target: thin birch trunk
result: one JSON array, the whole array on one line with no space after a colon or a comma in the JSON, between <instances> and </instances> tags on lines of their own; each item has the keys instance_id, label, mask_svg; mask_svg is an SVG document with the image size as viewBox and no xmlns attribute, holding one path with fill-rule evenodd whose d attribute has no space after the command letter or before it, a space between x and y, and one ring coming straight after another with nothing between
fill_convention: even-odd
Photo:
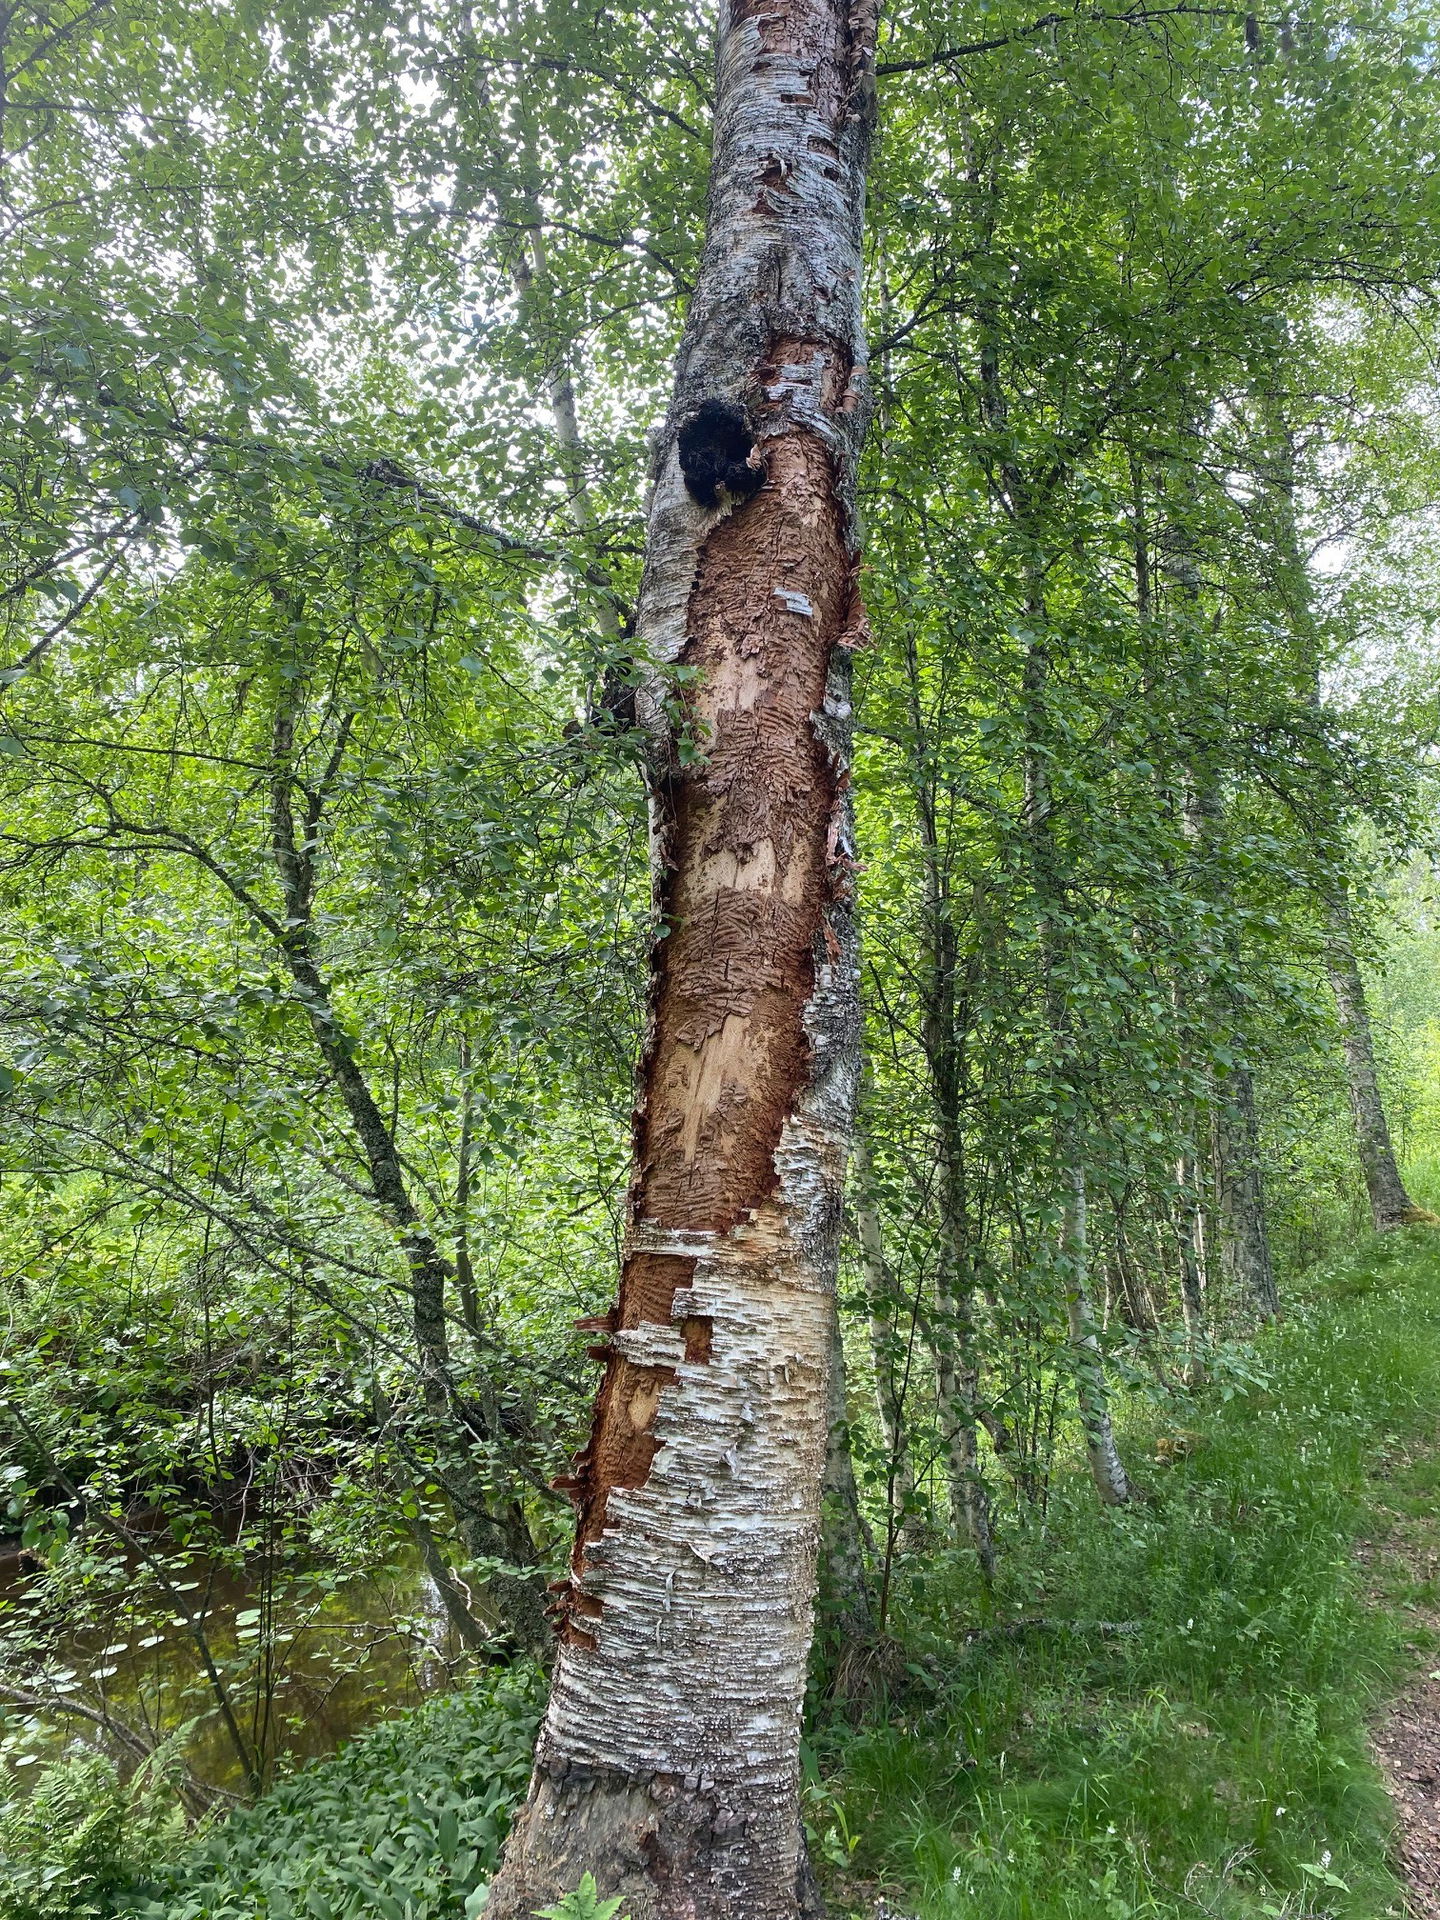
<instances>
[{"instance_id":1,"label":"thin birch trunk","mask_svg":"<svg viewBox=\"0 0 1440 1920\"><path fill-rule=\"evenodd\" d=\"M1184 1382L1195 1389L1207 1380L1206 1346L1204 1213L1195 1140L1196 1100L1185 1100L1181 1117L1184 1131L1176 1166L1175 1219L1180 1270L1182 1316L1185 1336ZM1189 863L1202 888L1213 845L1216 803L1211 782L1188 767L1181 809L1183 834L1189 850ZM1196 1025L1203 1034L1209 1025L1213 1007L1203 1000L1196 1009L1195 968L1180 960L1172 995L1186 1068L1193 1074L1195 1065L1190 1053L1190 1036ZM1187 530L1172 526L1173 565L1191 614L1185 628L1192 627L1201 589ZM1196 647L1187 643L1190 676L1199 678L1204 668ZM1209 945L1202 932L1202 955Z\"/></svg>"},{"instance_id":2,"label":"thin birch trunk","mask_svg":"<svg viewBox=\"0 0 1440 1920\"><path fill-rule=\"evenodd\" d=\"M934 1340L937 1400L946 1468L952 1524L975 1550L985 1581L993 1581L996 1570L989 1492L979 1465L977 1404L978 1382L974 1358L976 1339L970 1281L957 1271L952 1247L942 1241L935 1286L938 1327Z\"/></svg>"},{"instance_id":3,"label":"thin birch trunk","mask_svg":"<svg viewBox=\"0 0 1440 1920\"><path fill-rule=\"evenodd\" d=\"M908 1545L915 1543L921 1527L905 1413L905 1395L896 1376L893 1314L902 1304L885 1252L883 1228L874 1194L872 1153L864 1126L857 1128L853 1153L853 1208L868 1310L868 1327L877 1414L887 1466L887 1503L891 1516L891 1529Z\"/></svg>"},{"instance_id":4,"label":"thin birch trunk","mask_svg":"<svg viewBox=\"0 0 1440 1920\"><path fill-rule=\"evenodd\" d=\"M1087 1293L1088 1247L1086 1177L1077 1160L1068 1167L1060 1246L1070 1351L1088 1462L1099 1497L1108 1506L1128 1503L1132 1491L1115 1441L1104 1362Z\"/></svg>"},{"instance_id":5,"label":"thin birch trunk","mask_svg":"<svg viewBox=\"0 0 1440 1920\"><path fill-rule=\"evenodd\" d=\"M1180 1270L1180 1293L1185 1342L1184 1382L1192 1388L1203 1385L1207 1377L1206 1356L1207 1337L1204 1290L1205 1255L1204 1218L1199 1185L1198 1159L1191 1141L1185 1140L1177 1161L1174 1213Z\"/></svg>"},{"instance_id":6,"label":"thin birch trunk","mask_svg":"<svg viewBox=\"0 0 1440 1920\"><path fill-rule=\"evenodd\" d=\"M1327 968L1336 1006L1346 1066L1348 1091L1360 1162L1376 1230L1390 1231L1423 1217L1408 1193L1400 1175L1378 1081L1368 1003L1351 936L1348 906L1342 897L1330 907L1330 937L1327 948Z\"/></svg>"},{"instance_id":7,"label":"thin birch trunk","mask_svg":"<svg viewBox=\"0 0 1440 1920\"><path fill-rule=\"evenodd\" d=\"M559 1604L562 1639L530 1789L490 1895L489 1920L520 1920L574 1888L587 1870L633 1920L793 1920L810 1895L798 1801L799 1747L827 1442L835 1266L859 1055L848 787L849 649L862 636L853 501L855 463L868 414L860 317L860 224L873 84L874 12L822 0L787 0L763 14L722 0L708 236L653 473L637 634L647 660L696 668L688 699L701 754L680 756L660 678L640 692L652 744L652 845L662 937L653 946L649 1024L639 1078L629 1230L590 1442L576 1463L577 1543ZM757 442L718 502L702 481L744 408ZM738 504L758 461L766 484Z\"/></svg>"},{"instance_id":8,"label":"thin birch trunk","mask_svg":"<svg viewBox=\"0 0 1440 1920\"><path fill-rule=\"evenodd\" d=\"M1411 1199L1400 1176L1378 1082L1369 1007L1354 947L1347 883L1341 858L1334 859L1323 906L1328 923L1327 970L1336 1008L1347 1072L1347 1085L1359 1156L1375 1229L1386 1232L1424 1217ZM1315 640L1308 565L1302 548L1295 504L1297 481L1294 439L1275 400L1268 409L1275 446L1279 560L1289 584L1292 619L1304 639ZM1319 651L1312 645L1309 656L1316 662L1306 690L1312 707L1321 706Z\"/></svg>"},{"instance_id":9,"label":"thin birch trunk","mask_svg":"<svg viewBox=\"0 0 1440 1920\"><path fill-rule=\"evenodd\" d=\"M1205 1222L1195 1137L1197 1101L1187 1098L1182 1114L1183 1138L1176 1164L1176 1191L1173 1206L1180 1271L1180 1292L1185 1341L1184 1380L1193 1389L1206 1381ZM1172 639L1192 697L1203 694L1205 678L1204 642L1198 636L1202 582L1187 512L1194 509L1195 483L1192 472L1182 479L1182 510L1168 519L1163 532L1161 563L1180 605ZM1203 762L1185 767L1185 789L1179 807L1191 874L1203 893L1212 865L1219 803L1213 775ZM1200 932L1201 966L1178 962L1172 995L1185 1066L1193 1072L1190 1044L1192 1031L1204 1036L1213 1030L1214 1007L1195 985L1208 954L1209 939Z\"/></svg>"},{"instance_id":10,"label":"thin birch trunk","mask_svg":"<svg viewBox=\"0 0 1440 1920\"><path fill-rule=\"evenodd\" d=\"M1278 1317L1280 1303L1266 1220L1258 1122L1253 1079L1248 1068L1239 1063L1230 1070L1222 1089L1216 1136L1216 1184L1221 1268L1227 1280L1265 1322Z\"/></svg>"},{"instance_id":11,"label":"thin birch trunk","mask_svg":"<svg viewBox=\"0 0 1440 1920\"><path fill-rule=\"evenodd\" d=\"M1131 1490L1115 1442L1104 1363L1090 1303L1085 1164L1075 1123L1060 1119L1055 1123L1053 1169L1062 1186L1062 1217L1057 1260L1063 1284L1071 1364L1089 1465L1101 1500L1110 1505L1128 1502ZM1038 581L1032 585L1028 614L1037 627L1026 657L1024 677L1026 740L1024 760L1025 810L1033 884L1037 897L1042 992L1052 1051L1052 1075L1057 1109L1076 1099L1076 1089L1065 1080L1075 1064L1074 1036L1060 978L1054 918L1061 905L1062 885L1056 867L1051 795L1042 737L1049 657L1043 630L1045 611Z\"/></svg>"}]
</instances>

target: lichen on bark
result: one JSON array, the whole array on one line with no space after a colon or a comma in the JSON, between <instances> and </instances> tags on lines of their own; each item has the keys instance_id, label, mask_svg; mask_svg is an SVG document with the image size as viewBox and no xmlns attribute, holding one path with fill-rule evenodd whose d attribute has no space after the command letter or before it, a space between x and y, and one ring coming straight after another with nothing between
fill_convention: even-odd
<instances>
[{"instance_id":1,"label":"lichen on bark","mask_svg":"<svg viewBox=\"0 0 1440 1920\"><path fill-rule=\"evenodd\" d=\"M616 1309L593 1328L604 1370L590 1439L568 1481L580 1515L570 1576L560 1592L561 1647L531 1788L486 1909L494 1920L519 1920L575 1886L587 1870L639 1920L794 1920L809 1900L798 1804L798 1753L829 1417L827 1391L840 1207L860 1054L848 785L849 650L862 635L853 484L868 411L860 317L860 231L873 82L874 11L824 0L728 1L719 20L715 130L705 253L654 458L637 637L654 674L636 702L648 730L657 933L637 1100L629 1227ZM713 402L711 417L752 423L760 490L694 498L676 458L679 427ZM689 667L679 716L668 667Z\"/></svg>"}]
</instances>

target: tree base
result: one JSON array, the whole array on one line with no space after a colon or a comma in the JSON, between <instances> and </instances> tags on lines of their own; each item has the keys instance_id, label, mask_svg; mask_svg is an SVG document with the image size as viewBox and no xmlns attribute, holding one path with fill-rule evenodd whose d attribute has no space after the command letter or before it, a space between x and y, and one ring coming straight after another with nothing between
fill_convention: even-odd
<instances>
[{"instance_id":1,"label":"tree base","mask_svg":"<svg viewBox=\"0 0 1440 1920\"><path fill-rule=\"evenodd\" d=\"M766 1795L764 1804L740 1805L737 1796L711 1783L664 1774L644 1778L562 1762L549 1767L539 1763L485 1910L486 1920L526 1920L572 1891L587 1872L593 1875L601 1898L620 1898L622 1920L826 1920L825 1909L793 1811L794 1788Z\"/></svg>"}]
</instances>

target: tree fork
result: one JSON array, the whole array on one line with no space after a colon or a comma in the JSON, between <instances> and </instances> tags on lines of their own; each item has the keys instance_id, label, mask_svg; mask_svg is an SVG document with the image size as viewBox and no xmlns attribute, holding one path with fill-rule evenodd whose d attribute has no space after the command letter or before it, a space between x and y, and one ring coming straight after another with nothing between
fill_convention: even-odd
<instances>
[{"instance_id":1,"label":"tree fork","mask_svg":"<svg viewBox=\"0 0 1440 1920\"><path fill-rule=\"evenodd\" d=\"M648 1030L639 1074L628 1231L617 1307L597 1327L605 1367L590 1438L569 1485L580 1514L570 1576L559 1596L560 1650L529 1793L489 1899L491 1920L519 1920L573 1888L586 1871L637 1920L791 1920L814 1909L798 1811L799 1744L826 1450L831 1323L844 1175L860 1061L848 789L849 650L864 640L854 508L855 469L869 414L860 303L864 176L873 106L874 0L721 0L707 237L666 423L655 443L637 643L655 674L636 702L651 737L652 858L660 932L652 955ZM673 664L686 666L686 753L665 681Z\"/></svg>"}]
</instances>

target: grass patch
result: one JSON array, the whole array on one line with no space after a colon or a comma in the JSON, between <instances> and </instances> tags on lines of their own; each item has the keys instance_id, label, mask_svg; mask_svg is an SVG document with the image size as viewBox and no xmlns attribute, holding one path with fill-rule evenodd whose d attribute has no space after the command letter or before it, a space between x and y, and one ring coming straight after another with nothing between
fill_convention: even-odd
<instances>
[{"instance_id":1,"label":"grass patch","mask_svg":"<svg viewBox=\"0 0 1440 1920\"><path fill-rule=\"evenodd\" d=\"M1012 1525L994 1595L980 1593L968 1555L946 1554L901 1567L898 1592L905 1652L881 1670L901 1678L859 1726L823 1718L807 1744L807 1821L835 1914L872 1914L877 1893L917 1920L1371 1920L1404 1910L1387 1862L1390 1808L1365 1746L1365 1722L1417 1652L1434 1656L1440 1583L1440 1230L1419 1227L1374 1241L1312 1278L1306 1298L1260 1342L1253 1380L1164 1406L1132 1401L1123 1439L1144 1498L1122 1512L1102 1512L1082 1472L1063 1474L1045 1515ZM32 1918L109 1914L143 1920L464 1920L474 1914L525 1781L543 1687L533 1669L496 1677L386 1723L187 1845L140 1822L114 1775L58 1776L49 1801L17 1803L0 1826L0 1911ZM145 1843L171 1865L129 1866Z\"/></svg>"},{"instance_id":2,"label":"grass patch","mask_svg":"<svg viewBox=\"0 0 1440 1920\"><path fill-rule=\"evenodd\" d=\"M1146 1498L1122 1513L1103 1513L1078 1470L1063 1477L1044 1519L1019 1525L1004 1554L987 1637L962 1645L978 1611L975 1584L965 1559L909 1571L904 1615L911 1684L857 1729L833 1722L816 1733L810 1823L830 1868L836 1910L857 1913L880 1885L903 1910L926 1920L1122 1920L1208 1914L1219 1920L1330 1915L1369 1920L1403 1908L1387 1861L1390 1806L1365 1747L1365 1720L1427 1637L1402 1610L1434 1592L1435 1567L1399 1551L1385 1608L1371 1605L1359 1540L1392 1530L1387 1501L1424 1526L1440 1480L1433 1444L1440 1410L1440 1232L1422 1227L1374 1241L1311 1280L1307 1299L1259 1343L1262 1380L1227 1400L1215 1393L1182 1403L1188 1450L1163 1459L1167 1412L1133 1413L1125 1440Z\"/></svg>"}]
</instances>

